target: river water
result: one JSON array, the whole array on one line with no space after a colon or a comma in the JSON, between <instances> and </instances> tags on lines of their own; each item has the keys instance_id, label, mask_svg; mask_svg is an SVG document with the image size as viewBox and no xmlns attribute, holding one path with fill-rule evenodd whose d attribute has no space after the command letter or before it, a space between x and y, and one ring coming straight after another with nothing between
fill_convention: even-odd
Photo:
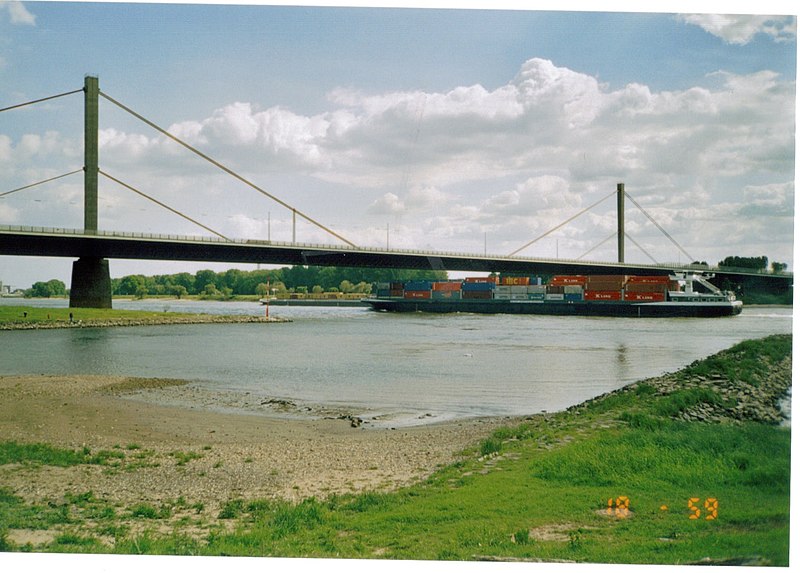
<instances>
[{"instance_id":1,"label":"river water","mask_svg":"<svg viewBox=\"0 0 800 573\"><path fill-rule=\"evenodd\" d=\"M378 313L362 308L271 307L271 315L292 319L290 323L197 325L9 331L0 332L0 374L95 374L186 379L195 387L232 396L250 396L261 402L272 399L341 408L363 417L388 417L393 426L480 416L520 415L559 410L643 378L673 371L745 339L792 331L792 308L748 307L737 317L705 319L645 319L453 314L443 315ZM114 301L115 308L257 315L265 311L258 303L173 301ZM66 301L24 301L15 303L65 307ZM15 304L14 300L0 299L0 304Z\"/></svg>"}]
</instances>

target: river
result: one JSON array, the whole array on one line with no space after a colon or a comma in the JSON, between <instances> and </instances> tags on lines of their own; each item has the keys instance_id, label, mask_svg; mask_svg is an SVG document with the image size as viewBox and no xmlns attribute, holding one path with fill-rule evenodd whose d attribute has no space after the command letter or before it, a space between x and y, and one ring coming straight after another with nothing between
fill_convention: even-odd
<instances>
[{"instance_id":1,"label":"river","mask_svg":"<svg viewBox=\"0 0 800 573\"><path fill-rule=\"evenodd\" d=\"M386 417L386 424L407 425L479 416L520 415L559 410L643 378L673 371L745 339L792 331L792 308L747 306L738 317L703 319L643 319L456 314L442 315L377 313L364 308L271 307L271 315L292 319L289 323L200 325L67 329L0 332L0 375L43 374L91 374L177 378L191 381L193 387L243 398L243 403L257 404L269 400L336 407L378 421ZM263 314L264 308L254 302L150 301L114 301L115 308L232 314ZM66 306L66 300L41 301L0 299L0 304Z\"/></svg>"}]
</instances>

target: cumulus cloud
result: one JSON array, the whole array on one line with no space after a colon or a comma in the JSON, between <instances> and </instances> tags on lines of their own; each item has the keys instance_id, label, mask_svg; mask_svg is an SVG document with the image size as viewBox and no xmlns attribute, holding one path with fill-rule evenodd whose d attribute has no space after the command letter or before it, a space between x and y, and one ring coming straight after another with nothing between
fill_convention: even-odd
<instances>
[{"instance_id":1,"label":"cumulus cloud","mask_svg":"<svg viewBox=\"0 0 800 573\"><path fill-rule=\"evenodd\" d=\"M36 17L30 12L28 10L22 2L15 0L6 0L0 4L0 12L4 9L8 14L11 23L17 25L29 25L34 26L36 23Z\"/></svg>"},{"instance_id":2,"label":"cumulus cloud","mask_svg":"<svg viewBox=\"0 0 800 573\"><path fill-rule=\"evenodd\" d=\"M679 18L686 23L699 26L709 33L720 38L730 44L744 45L752 41L757 34L765 34L771 37L775 42L788 42L796 39L796 18L792 16L733 15L713 14L693 14L679 16Z\"/></svg>"},{"instance_id":3,"label":"cumulus cloud","mask_svg":"<svg viewBox=\"0 0 800 573\"><path fill-rule=\"evenodd\" d=\"M234 102L197 119L170 125L169 131L234 169L246 169L248 176L293 205L302 200L302 188L316 189L305 205L326 224L334 211L340 217L369 218L375 229L355 229L349 236L384 244L386 218L404 223L392 231L392 244L480 252L487 236L490 251L507 254L614 190L618 180L692 253L701 252L702 245L732 232L726 218L748 217L744 230L767 233L776 218L791 218L793 187L795 84L768 70L741 75L717 71L704 86L661 92L646 85L634 84L611 89L593 77L534 57L503 85L490 89L479 85L457 86L440 92L400 91L374 94L345 88L329 93L329 109L309 116L281 107L264 108L253 102ZM200 218L223 198L229 204L233 186L208 176L215 168L199 169L200 160L164 137L107 127L100 132L101 163L109 172L144 190L159 189L168 205L182 201ZM612 201L559 230L543 247L552 256L556 240L562 256L577 256L609 236L615 226ZM11 137L0 134L0 163L19 172L43 157L65 152L79 156L81 144L52 133ZM637 241L660 258L674 258L674 247L641 215L632 210L629 225ZM248 216L222 222L242 234L264 231L254 214L265 207L248 205L239 209ZM119 205L119 220L136 211L130 199Z\"/></svg>"}]
</instances>

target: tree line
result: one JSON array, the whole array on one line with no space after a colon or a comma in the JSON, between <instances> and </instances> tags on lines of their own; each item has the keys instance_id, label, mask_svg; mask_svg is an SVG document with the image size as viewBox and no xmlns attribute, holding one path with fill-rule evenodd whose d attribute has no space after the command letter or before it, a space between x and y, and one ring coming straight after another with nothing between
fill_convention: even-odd
<instances>
[{"instance_id":1,"label":"tree line","mask_svg":"<svg viewBox=\"0 0 800 573\"><path fill-rule=\"evenodd\" d=\"M229 297L237 295L255 295L264 296L271 293L294 292L320 292L371 293L374 283L420 279L443 280L447 278L446 271L383 269L340 267L293 266L278 269L245 271L236 268L218 272L206 269L191 273L185 272L166 275L129 275L111 280L113 295L134 296L172 295L178 297L193 295L216 297Z\"/></svg>"}]
</instances>

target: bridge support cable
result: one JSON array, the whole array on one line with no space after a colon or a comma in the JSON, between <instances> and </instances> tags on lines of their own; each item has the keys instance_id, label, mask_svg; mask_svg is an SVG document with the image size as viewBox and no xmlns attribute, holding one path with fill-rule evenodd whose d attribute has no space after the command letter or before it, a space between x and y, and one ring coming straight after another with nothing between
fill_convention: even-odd
<instances>
[{"instance_id":1,"label":"bridge support cable","mask_svg":"<svg viewBox=\"0 0 800 573\"><path fill-rule=\"evenodd\" d=\"M691 261L696 260L679 244L677 242L665 229L658 224L654 218L641 207L631 195L625 192L625 196L627 196L631 201L664 235Z\"/></svg>"},{"instance_id":2,"label":"bridge support cable","mask_svg":"<svg viewBox=\"0 0 800 573\"><path fill-rule=\"evenodd\" d=\"M34 187L79 173L83 171L83 168L53 177L34 183L21 187L2 193L0 193L0 198L10 195L19 191L25 190Z\"/></svg>"},{"instance_id":3,"label":"bridge support cable","mask_svg":"<svg viewBox=\"0 0 800 573\"><path fill-rule=\"evenodd\" d=\"M607 242L616 236L617 232L615 231L606 238L575 259L578 260L582 260L586 256Z\"/></svg>"},{"instance_id":4,"label":"bridge support cable","mask_svg":"<svg viewBox=\"0 0 800 573\"><path fill-rule=\"evenodd\" d=\"M300 211L243 177L224 165L205 154L134 111L101 91L100 95L109 101L148 125L165 136L214 165L223 171L289 210L295 213L314 225L352 247L357 248L357 245Z\"/></svg>"},{"instance_id":5,"label":"bridge support cable","mask_svg":"<svg viewBox=\"0 0 800 573\"><path fill-rule=\"evenodd\" d=\"M229 242L233 242L231 239L197 221L175 209L138 190L133 187L110 175L102 170L98 170L98 172L110 180L135 193L155 203L161 207L187 220L200 227Z\"/></svg>"},{"instance_id":6,"label":"bridge support cable","mask_svg":"<svg viewBox=\"0 0 800 573\"><path fill-rule=\"evenodd\" d=\"M85 90L82 88L80 89L71 91L55 95L26 102L3 108L0 108L0 112L7 111L47 101L74 94L83 92Z\"/></svg>"},{"instance_id":7,"label":"bridge support cable","mask_svg":"<svg viewBox=\"0 0 800 573\"><path fill-rule=\"evenodd\" d=\"M560 224L553 228L514 251L506 256L511 257L532 245L536 242L545 237L569 223L583 214L617 193L616 190L589 206Z\"/></svg>"},{"instance_id":8,"label":"bridge support cable","mask_svg":"<svg viewBox=\"0 0 800 573\"><path fill-rule=\"evenodd\" d=\"M629 240L643 252L654 264L659 265L660 263L653 257L637 242L627 233L624 233L624 236Z\"/></svg>"}]
</instances>

